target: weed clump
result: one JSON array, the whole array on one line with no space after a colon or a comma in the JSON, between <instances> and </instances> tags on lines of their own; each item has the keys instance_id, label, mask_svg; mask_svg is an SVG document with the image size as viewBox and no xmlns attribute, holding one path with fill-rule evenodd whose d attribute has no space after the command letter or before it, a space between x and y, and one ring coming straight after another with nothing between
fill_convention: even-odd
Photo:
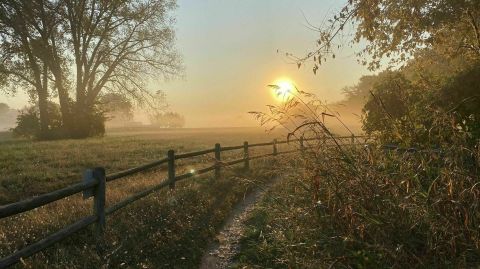
<instances>
[{"instance_id":1,"label":"weed clump","mask_svg":"<svg viewBox=\"0 0 480 269\"><path fill-rule=\"evenodd\" d=\"M353 137L337 138L327 125L333 120L342 123L340 117L312 95L297 89L290 100L280 106L271 106L268 113L254 113L261 123L269 128L281 126L289 131L288 139L304 137L305 149L302 153L285 159L274 169L284 169L284 180L268 194L263 203L251 217L248 231L242 243L242 251L237 257L238 267L255 265L272 268L308 268L355 267L359 268L462 267L474 266L480 264L480 185L478 181L480 160L478 145L472 145L468 135L453 125L447 113L435 114L435 130L442 130L446 142L433 147L427 145L423 148L394 147L387 149L382 142L374 137Z\"/></svg>"}]
</instances>

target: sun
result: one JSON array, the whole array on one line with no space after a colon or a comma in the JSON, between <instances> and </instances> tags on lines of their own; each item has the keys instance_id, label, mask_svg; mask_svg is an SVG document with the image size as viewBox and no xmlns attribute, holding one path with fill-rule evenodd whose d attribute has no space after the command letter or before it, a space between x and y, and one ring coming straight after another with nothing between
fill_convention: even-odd
<instances>
[{"instance_id":1,"label":"sun","mask_svg":"<svg viewBox=\"0 0 480 269\"><path fill-rule=\"evenodd\" d=\"M295 88L294 83L289 79L283 78L277 80L269 86L271 87L272 93L275 99L281 102L285 102L291 99L293 96Z\"/></svg>"}]
</instances>

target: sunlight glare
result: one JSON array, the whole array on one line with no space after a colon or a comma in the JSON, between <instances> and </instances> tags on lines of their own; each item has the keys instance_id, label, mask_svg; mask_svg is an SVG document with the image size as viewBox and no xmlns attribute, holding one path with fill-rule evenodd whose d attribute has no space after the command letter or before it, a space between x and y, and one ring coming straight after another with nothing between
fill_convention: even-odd
<instances>
[{"instance_id":1,"label":"sunlight glare","mask_svg":"<svg viewBox=\"0 0 480 269\"><path fill-rule=\"evenodd\" d=\"M291 80L282 78L275 81L272 85L276 86L272 88L272 93L276 100L280 101L281 102L285 102L292 98L295 87Z\"/></svg>"}]
</instances>

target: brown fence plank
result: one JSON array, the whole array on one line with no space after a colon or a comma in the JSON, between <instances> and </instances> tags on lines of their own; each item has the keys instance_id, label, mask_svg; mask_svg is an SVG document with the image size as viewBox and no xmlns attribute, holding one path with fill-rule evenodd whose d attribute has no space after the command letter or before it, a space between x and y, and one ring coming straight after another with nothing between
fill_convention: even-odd
<instances>
[{"instance_id":1,"label":"brown fence plank","mask_svg":"<svg viewBox=\"0 0 480 269\"><path fill-rule=\"evenodd\" d=\"M152 193L165 187L169 185L170 182L167 179L159 184L149 188L145 190L135 194L121 201L106 209L106 215L112 214L114 212L134 202L135 201L140 199Z\"/></svg>"},{"instance_id":2,"label":"brown fence plank","mask_svg":"<svg viewBox=\"0 0 480 269\"><path fill-rule=\"evenodd\" d=\"M222 153L224 151L229 151L234 150L243 149L243 145L239 146L234 146L222 147L221 149Z\"/></svg>"},{"instance_id":3,"label":"brown fence plank","mask_svg":"<svg viewBox=\"0 0 480 269\"><path fill-rule=\"evenodd\" d=\"M121 178L131 175L148 170L152 168L168 162L168 158L164 158L164 159L159 160L143 165L129 169L111 174L106 176L106 181L112 181Z\"/></svg>"},{"instance_id":4,"label":"brown fence plank","mask_svg":"<svg viewBox=\"0 0 480 269\"><path fill-rule=\"evenodd\" d=\"M220 170L222 165L232 165L244 162L245 169L249 169L249 161L272 156L291 153L306 149L303 141L309 141L318 140L318 138L305 139L302 137L299 139L284 141L277 141L276 138L273 142L250 144L246 142L241 146L222 147L217 143L213 149L175 155L169 153L167 158L105 176L105 172L103 168L94 170L96 174L94 181L78 183L59 190L44 194L11 204L0 206L0 218L3 218L34 209L80 192L94 188L95 197L94 204L94 216L86 217L50 235L45 238L22 249L0 260L0 268L15 264L20 261L20 258L28 257L46 248L93 223L98 222L98 229L102 235L105 227L105 215L108 215L152 193L172 184L172 177L174 182L215 170L215 177L220 177ZM169 178L161 183L131 196L105 209L105 182L110 181L124 177L156 167L167 162L169 163ZM170 173L171 168L175 166L173 160L194 157L210 153L215 153L215 157L216 161L215 165L192 172L177 176L175 176L175 171ZM244 148L244 155L242 159L221 163L221 157L220 153L224 151L241 149ZM273 144L273 153L250 157L248 149L251 147L269 146ZM295 141L300 141L300 149L278 152L277 145ZM349 138L353 140L356 138L367 138L367 136L348 136L342 137L333 137L337 139Z\"/></svg>"},{"instance_id":5,"label":"brown fence plank","mask_svg":"<svg viewBox=\"0 0 480 269\"><path fill-rule=\"evenodd\" d=\"M177 154L175 157L175 159L183 159L187 158L194 157L211 153L214 153L215 151L215 149L208 149L206 150L198 151L194 152L190 152L181 154Z\"/></svg>"},{"instance_id":6,"label":"brown fence plank","mask_svg":"<svg viewBox=\"0 0 480 269\"><path fill-rule=\"evenodd\" d=\"M0 207L0 219L31 210L56 201L75 194L91 188L97 185L97 181L87 182L88 183L83 182L72 185L49 193L47 193L17 202L1 206Z\"/></svg>"},{"instance_id":7,"label":"brown fence plank","mask_svg":"<svg viewBox=\"0 0 480 269\"><path fill-rule=\"evenodd\" d=\"M273 145L273 142L267 142L265 143L261 143L249 144L249 147L255 147L264 146L268 146Z\"/></svg>"}]
</instances>

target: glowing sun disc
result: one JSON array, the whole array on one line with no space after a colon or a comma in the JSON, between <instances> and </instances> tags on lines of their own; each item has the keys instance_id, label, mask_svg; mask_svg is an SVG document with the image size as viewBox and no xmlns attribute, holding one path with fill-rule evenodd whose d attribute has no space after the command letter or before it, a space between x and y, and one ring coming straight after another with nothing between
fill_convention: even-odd
<instances>
[{"instance_id":1,"label":"glowing sun disc","mask_svg":"<svg viewBox=\"0 0 480 269\"><path fill-rule=\"evenodd\" d=\"M293 96L294 91L295 87L293 83L290 80L286 79L280 79L276 81L271 85L272 90L272 94L278 101L285 102L292 98Z\"/></svg>"}]
</instances>

